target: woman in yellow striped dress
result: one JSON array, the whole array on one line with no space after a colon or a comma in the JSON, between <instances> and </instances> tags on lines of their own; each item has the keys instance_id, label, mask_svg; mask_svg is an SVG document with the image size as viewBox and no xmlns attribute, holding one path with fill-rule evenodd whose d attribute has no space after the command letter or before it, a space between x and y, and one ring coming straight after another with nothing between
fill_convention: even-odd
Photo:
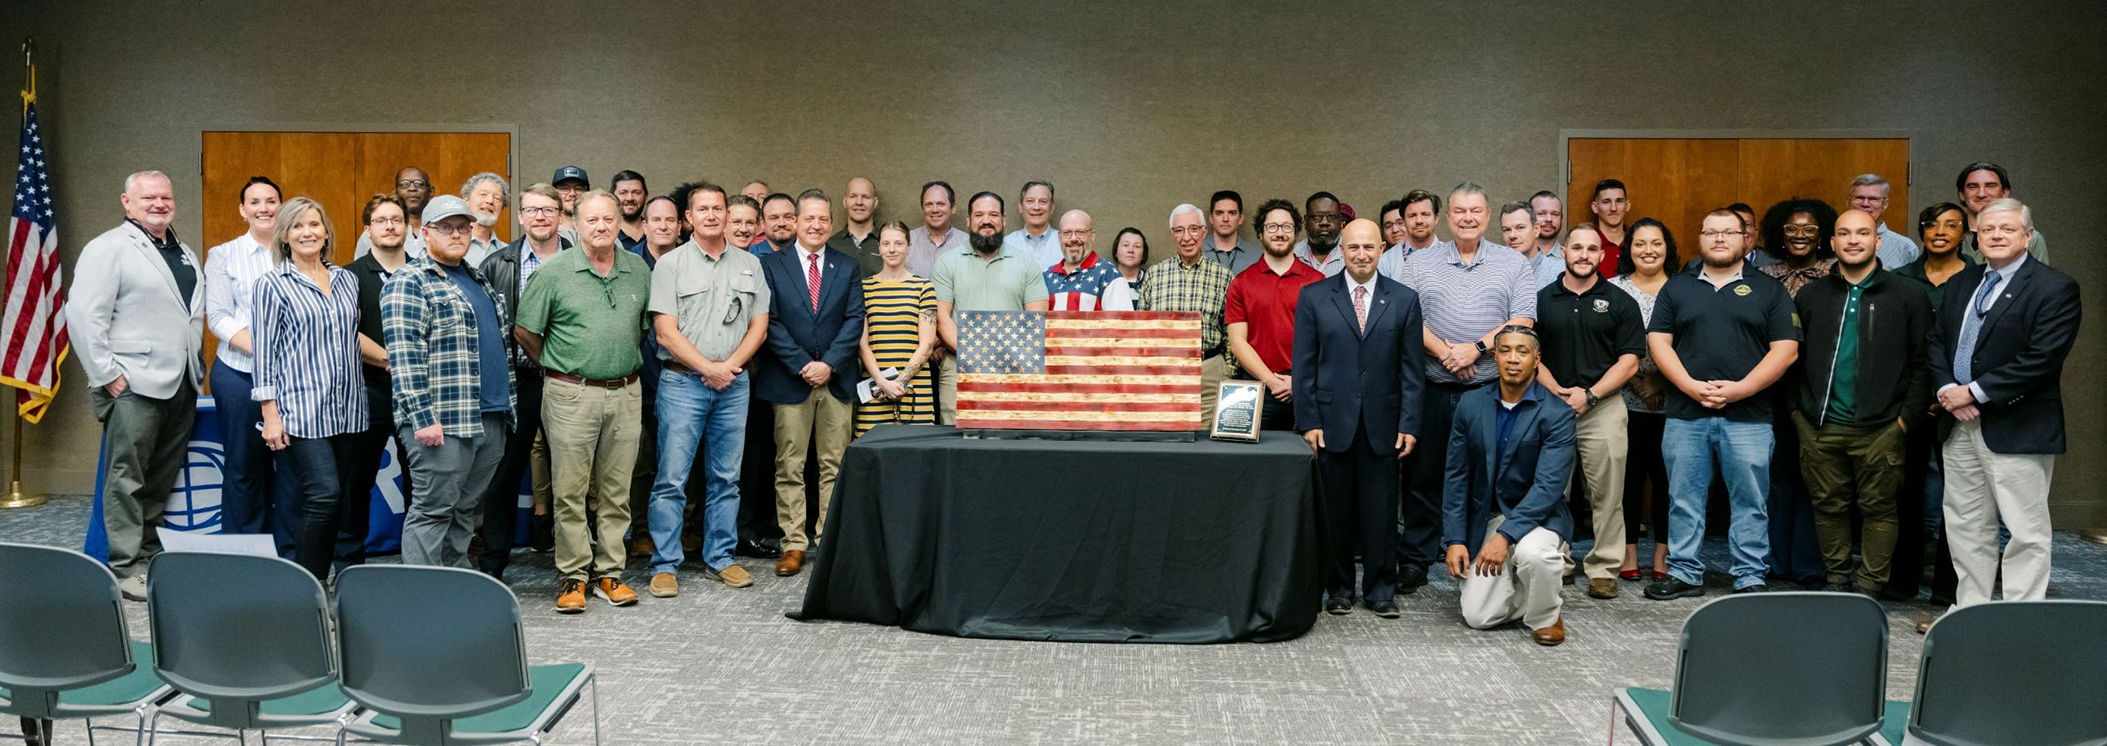
<instances>
[{"instance_id":1,"label":"woman in yellow striped dress","mask_svg":"<svg viewBox=\"0 0 2107 746\"><path fill-rule=\"evenodd\" d=\"M896 220L880 227L879 253L884 266L879 272L863 279L866 318L859 350L866 377L876 380L876 396L858 405L855 414L855 435L860 437L875 425L888 423L933 424L935 420L935 401L927 363L936 339L934 288L928 279L912 274L904 267L909 245L908 226Z\"/></svg>"}]
</instances>

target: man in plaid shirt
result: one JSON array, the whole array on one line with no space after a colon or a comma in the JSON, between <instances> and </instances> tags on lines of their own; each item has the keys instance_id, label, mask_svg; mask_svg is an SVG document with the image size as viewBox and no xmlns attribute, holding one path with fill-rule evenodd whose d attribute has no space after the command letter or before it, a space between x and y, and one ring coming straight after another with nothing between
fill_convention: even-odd
<instances>
[{"instance_id":1,"label":"man in plaid shirt","mask_svg":"<svg viewBox=\"0 0 2107 746\"><path fill-rule=\"evenodd\" d=\"M404 563L468 568L467 549L476 523L479 498L486 490L502 455L516 404L503 302L476 269L464 263L472 234L472 216L463 200L449 195L431 199L422 215L428 255L413 259L383 285L381 305L383 334L393 378L395 415L413 488L403 527L402 554Z\"/></svg>"},{"instance_id":2,"label":"man in plaid shirt","mask_svg":"<svg viewBox=\"0 0 2107 746\"><path fill-rule=\"evenodd\" d=\"M1232 274L1226 266L1204 259L1202 248L1207 231L1199 208L1190 204L1182 204L1173 210L1169 223L1175 241L1176 255L1151 267L1143 276L1136 310L1153 311L1196 311L1202 316L1202 430L1211 430L1216 410L1219 386L1229 372L1225 357L1227 341L1223 315Z\"/></svg>"}]
</instances>

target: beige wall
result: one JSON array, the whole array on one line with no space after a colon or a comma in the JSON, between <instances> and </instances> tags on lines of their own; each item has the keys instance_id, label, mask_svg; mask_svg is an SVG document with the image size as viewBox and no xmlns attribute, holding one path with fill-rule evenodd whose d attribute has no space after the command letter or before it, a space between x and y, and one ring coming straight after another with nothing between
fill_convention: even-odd
<instances>
[{"instance_id":1,"label":"beige wall","mask_svg":"<svg viewBox=\"0 0 2107 746\"><path fill-rule=\"evenodd\" d=\"M1915 205L1887 219L1908 227L1916 208L1944 198L1959 165L1983 157L2006 165L2055 246L2057 265L2096 289L2104 272L2092 231L2107 222L2097 191L2107 146L2094 111L2107 96L2107 16L2090 3L2001 4L1789 3L1615 5L1561 3L1420 5L1197 2L886 3L635 3L487 4L428 2L1 2L9 29L39 38L44 101L67 253L120 218L115 196L125 173L152 167L175 174L182 234L200 250L229 236L196 236L200 210L235 209L228 197L198 194L198 132L205 127L396 127L421 124L517 126L521 172L535 180L570 162L604 179L623 167L643 171L659 190L696 176L736 185L757 176L786 191L811 185L838 191L853 174L876 179L884 217L913 220L914 186L933 178L1009 194L1030 177L1056 182L1060 207L1092 210L1103 243L1122 225L1142 226L1163 257L1169 208L1228 186L1255 200L1331 189L1365 212L1412 187L1443 188L1469 177L1506 199L1557 186L1560 129L1789 130L1905 130L1914 134ZM2073 452L2061 462L2054 495L2061 524L2107 523L2101 323L2094 312L2065 382ZM35 489L83 492L91 483L97 434L75 366L53 417L31 431L26 478ZM0 80L19 80L19 57L0 53ZM649 8L649 15L622 15L606 8Z\"/></svg>"}]
</instances>

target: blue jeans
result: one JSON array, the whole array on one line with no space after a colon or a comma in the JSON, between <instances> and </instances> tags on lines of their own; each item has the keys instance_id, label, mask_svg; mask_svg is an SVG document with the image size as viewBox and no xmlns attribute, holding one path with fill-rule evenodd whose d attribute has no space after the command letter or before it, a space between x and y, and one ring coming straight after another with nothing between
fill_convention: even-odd
<instances>
[{"instance_id":1,"label":"blue jeans","mask_svg":"<svg viewBox=\"0 0 2107 746\"><path fill-rule=\"evenodd\" d=\"M1774 446L1774 434L1770 423L1736 423L1721 417L1666 420L1662 445L1666 462L1671 500L1669 522L1669 574L1687 583L1703 585L1704 565L1698 556L1705 537L1706 506L1715 458L1728 490L1731 515L1729 543L1733 561L1731 571L1736 589L1764 585L1769 550L1766 508L1769 464Z\"/></svg>"},{"instance_id":2,"label":"blue jeans","mask_svg":"<svg viewBox=\"0 0 2107 746\"><path fill-rule=\"evenodd\" d=\"M650 532L655 546L650 571L672 573L685 558L681 540L686 504L686 485L700 445L705 478L702 561L714 573L732 564L739 507L739 480L744 448L750 385L748 375L742 372L723 390L712 389L698 378L665 369L660 374L657 396L658 438L658 468L650 498Z\"/></svg>"}]
</instances>

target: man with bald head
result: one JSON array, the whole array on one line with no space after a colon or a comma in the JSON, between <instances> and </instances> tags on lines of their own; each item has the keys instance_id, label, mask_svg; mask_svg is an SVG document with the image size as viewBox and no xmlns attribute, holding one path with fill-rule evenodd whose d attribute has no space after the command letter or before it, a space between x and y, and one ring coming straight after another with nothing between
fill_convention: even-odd
<instances>
[{"instance_id":1,"label":"man with bald head","mask_svg":"<svg viewBox=\"0 0 2107 746\"><path fill-rule=\"evenodd\" d=\"M1898 532L1896 495L1902 483L1906 430L1931 425L1928 412L1933 402L1929 342L1933 320L1927 288L1892 275L1878 258L1883 243L1875 216L1854 208L1839 215L1829 243L1838 260L1836 271L1805 286L1794 300L1805 329L1800 381L1791 420L1799 432L1801 469L1815 512L1815 526L1826 574L1826 590L1875 594L1886 585ZM1863 560L1853 573L1851 509L1855 505L1863 518L1859 539Z\"/></svg>"},{"instance_id":2,"label":"man with bald head","mask_svg":"<svg viewBox=\"0 0 2107 746\"><path fill-rule=\"evenodd\" d=\"M1412 289L1378 274L1376 266L1384 249L1380 226L1363 218L1348 223L1338 236L1344 271L1301 288L1295 311L1293 352L1295 425L1316 456L1320 483L1318 509L1327 613L1350 614L1354 601L1354 552L1358 543L1362 560L1360 599L1380 617L1397 619L1395 527L1400 498L1398 461L1413 452L1421 431L1420 402L1424 372L1419 298Z\"/></svg>"},{"instance_id":3,"label":"man with bald head","mask_svg":"<svg viewBox=\"0 0 2107 746\"><path fill-rule=\"evenodd\" d=\"M1061 217L1057 230L1062 258L1043 273L1050 299L1049 310L1068 311L1134 310L1134 299L1132 289L1111 262L1103 259L1090 248L1096 238L1090 216L1082 210L1071 210Z\"/></svg>"},{"instance_id":4,"label":"man with bald head","mask_svg":"<svg viewBox=\"0 0 2107 746\"><path fill-rule=\"evenodd\" d=\"M878 253L879 236L874 220L878 202L873 181L864 177L857 177L850 179L843 194L842 204L846 219L844 226L828 240L827 246L854 259L867 277L874 275L883 269L882 259Z\"/></svg>"},{"instance_id":5,"label":"man with bald head","mask_svg":"<svg viewBox=\"0 0 2107 746\"><path fill-rule=\"evenodd\" d=\"M1169 221L1175 248L1175 255L1154 265L1143 275L1137 311L1191 311L1200 313L1202 321L1202 430L1211 430L1221 381L1228 373L1225 357L1227 346L1223 316L1229 284L1233 278L1229 268L1205 258L1204 245L1208 232L1200 208L1188 203L1179 205L1172 211Z\"/></svg>"}]
</instances>

